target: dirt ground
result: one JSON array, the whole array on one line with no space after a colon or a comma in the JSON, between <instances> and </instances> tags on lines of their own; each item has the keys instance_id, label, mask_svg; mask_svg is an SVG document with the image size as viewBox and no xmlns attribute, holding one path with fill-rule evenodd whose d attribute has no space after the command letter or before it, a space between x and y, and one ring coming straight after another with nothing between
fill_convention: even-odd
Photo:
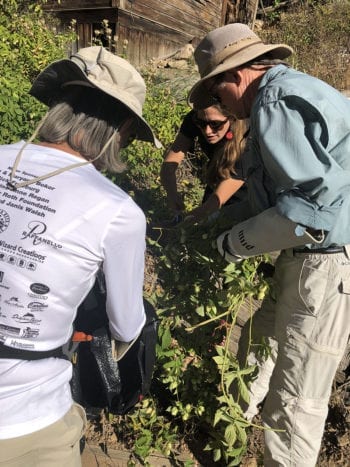
<instances>
[{"instance_id":1,"label":"dirt ground","mask_svg":"<svg viewBox=\"0 0 350 467\"><path fill-rule=\"evenodd\" d=\"M347 363L339 367L337 375L329 405L329 410L318 460L316 467L350 467L350 368ZM130 439L127 446L118 438L112 425L102 412L97 416L91 417L87 428L85 448L83 454L83 467L121 467L140 466L144 465L133 457ZM149 458L149 466L153 467L184 466L186 461L193 461L193 467L227 467L221 462L214 463L210 452L203 450L208 441L206 433L198 432L192 440L188 439L186 444L176 447L176 453L177 463L159 454L155 454ZM263 466L264 437L262 429L252 427L248 432L248 441L247 452L239 465L243 467L256 467ZM154 265L150 254L146 262L146 284L152 289L156 280L154 273ZM237 321L242 327L249 315L243 307ZM231 351L236 352L240 332L236 332L233 340ZM252 422L256 425L261 426L261 420L258 415ZM254 306L259 307L259 301Z\"/></svg>"},{"instance_id":2,"label":"dirt ground","mask_svg":"<svg viewBox=\"0 0 350 467\"><path fill-rule=\"evenodd\" d=\"M350 466L350 379L337 386L334 390L329 406L329 411L319 456L317 467L343 467ZM134 460L130 465L131 455L131 450L118 441L111 425L106 419L99 423L89 421L85 447L83 454L83 467L95 467L99 466L112 467L127 467L131 465L140 466L145 465ZM211 458L211 454L202 450L207 441L205 433L199 433L195 440L190 441L179 449L177 457L179 462L192 460L195 467L226 467L221 463L214 463ZM263 459L264 442L262 429L253 428L249 431L247 452L240 465L244 467L257 467L263 465ZM179 465L170 460L160 454L154 454L149 459L149 466L154 467L165 467ZM253 423L261 426L261 421L258 415Z\"/></svg>"}]
</instances>

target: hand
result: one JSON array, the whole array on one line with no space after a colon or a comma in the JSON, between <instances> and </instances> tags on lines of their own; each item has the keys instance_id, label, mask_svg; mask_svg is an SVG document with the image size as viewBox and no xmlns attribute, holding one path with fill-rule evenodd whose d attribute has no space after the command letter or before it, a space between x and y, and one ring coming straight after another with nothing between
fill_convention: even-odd
<instances>
[{"instance_id":1,"label":"hand","mask_svg":"<svg viewBox=\"0 0 350 467\"><path fill-rule=\"evenodd\" d=\"M217 239L216 241L217 245L217 248L219 252L227 262L233 263L237 263L241 262L244 258L241 256L237 255L232 252L232 250L229 245L229 239L230 231L226 231L220 235Z\"/></svg>"}]
</instances>

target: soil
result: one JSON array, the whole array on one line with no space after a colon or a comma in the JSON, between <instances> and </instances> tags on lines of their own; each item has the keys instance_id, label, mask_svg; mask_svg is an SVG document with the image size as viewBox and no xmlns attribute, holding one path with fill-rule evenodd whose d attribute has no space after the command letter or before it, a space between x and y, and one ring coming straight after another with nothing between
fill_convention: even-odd
<instances>
[{"instance_id":1,"label":"soil","mask_svg":"<svg viewBox=\"0 0 350 467\"><path fill-rule=\"evenodd\" d=\"M344 467L350 465L350 395L349 390L350 382L349 380L335 388L329 404L329 411L318 460L316 467ZM132 456L132 450L128 442L124 443L118 440L111 423L110 423L101 412L100 416L90 418L86 435L86 443L83 455L83 467L108 466L126 467L130 465L140 466L144 464L135 460ZM176 448L178 464L159 454L152 455L148 460L151 467L163 467L179 465L185 465L181 462L192 460L194 467L226 467L221 463L213 463L210 453L203 451L204 446L207 442L207 437L205 433L198 433L195 438ZM263 430L255 427L249 430L247 451L240 465L244 467L257 467L263 465L263 457L264 445ZM259 415L252 421L257 425L261 425L261 419ZM128 463L133 458L132 464Z\"/></svg>"},{"instance_id":2,"label":"soil","mask_svg":"<svg viewBox=\"0 0 350 467\"><path fill-rule=\"evenodd\" d=\"M317 467L344 467L350 465L350 436L349 432L350 424L350 381L348 380L334 389L329 405L329 410L318 460ZM83 455L83 467L106 466L126 467L130 465L145 465L134 460L135 464L128 464L132 456L132 450L128 442L121 442L117 437L112 424L106 418L102 412L99 417L89 420L86 436L86 443ZM159 454L154 454L149 460L151 467L161 466L163 467L181 465L186 461L192 460L194 467L226 467L221 463L214 463L211 459L211 454L202 450L208 440L205 433L199 431L193 439L189 440L181 446L177 446L177 463ZM243 467L263 466L264 437L263 430L255 427L248 431L248 445L247 452L239 465ZM253 421L255 425L261 425L261 419L258 415Z\"/></svg>"}]
</instances>

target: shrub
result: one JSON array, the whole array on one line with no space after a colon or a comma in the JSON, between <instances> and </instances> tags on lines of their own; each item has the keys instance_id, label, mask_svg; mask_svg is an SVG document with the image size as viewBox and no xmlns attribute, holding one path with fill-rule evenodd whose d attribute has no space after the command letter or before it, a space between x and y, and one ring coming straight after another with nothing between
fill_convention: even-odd
<instances>
[{"instance_id":1,"label":"shrub","mask_svg":"<svg viewBox=\"0 0 350 467\"><path fill-rule=\"evenodd\" d=\"M268 25L261 30L261 35L266 41L277 42L283 42L293 47L295 53L289 61L295 68L318 77L341 91L350 85L350 71L349 67L350 59L349 46L350 24L350 1L335 0L322 2L314 0L298 7L293 11L281 14L277 23L271 29Z\"/></svg>"},{"instance_id":2,"label":"shrub","mask_svg":"<svg viewBox=\"0 0 350 467\"><path fill-rule=\"evenodd\" d=\"M35 125L44 111L44 107L28 94L33 79L47 64L66 55L72 36L71 34L58 34L51 28L47 28L43 14L38 2L34 2L10 0L0 0L0 66L1 70L0 79L0 119L1 123L0 132L0 143L10 143L26 137L32 132Z\"/></svg>"}]
</instances>

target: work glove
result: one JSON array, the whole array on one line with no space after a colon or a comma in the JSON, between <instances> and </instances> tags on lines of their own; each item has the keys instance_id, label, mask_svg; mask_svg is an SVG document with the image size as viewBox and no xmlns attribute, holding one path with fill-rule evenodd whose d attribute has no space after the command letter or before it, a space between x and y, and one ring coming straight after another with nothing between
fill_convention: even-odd
<instances>
[{"instance_id":1,"label":"work glove","mask_svg":"<svg viewBox=\"0 0 350 467\"><path fill-rule=\"evenodd\" d=\"M182 212L185 208L183 199L182 195L177 192L176 170L177 170L179 164L176 162L168 162L164 161L161 167L160 176L161 182L167 194L167 202L168 208L176 214Z\"/></svg>"},{"instance_id":2,"label":"work glove","mask_svg":"<svg viewBox=\"0 0 350 467\"><path fill-rule=\"evenodd\" d=\"M199 223L208 220L209 216L219 211L220 207L220 203L219 199L215 193L212 193L204 203L191 211L184 217L184 222L189 225Z\"/></svg>"},{"instance_id":3,"label":"work glove","mask_svg":"<svg viewBox=\"0 0 350 467\"><path fill-rule=\"evenodd\" d=\"M217 239L217 247L221 255L229 262L238 262L246 258L270 252L299 246L314 243L322 243L324 236L323 231L320 238L313 232L305 226L296 223L278 213L276 207L272 207L253 217L236 225L230 230L223 233Z\"/></svg>"},{"instance_id":4,"label":"work glove","mask_svg":"<svg viewBox=\"0 0 350 467\"><path fill-rule=\"evenodd\" d=\"M171 210L174 214L175 215L182 214L185 209L185 207L182 194L177 193L176 194L170 195L167 196L167 205L170 211Z\"/></svg>"},{"instance_id":5,"label":"work glove","mask_svg":"<svg viewBox=\"0 0 350 467\"><path fill-rule=\"evenodd\" d=\"M229 230L221 234L217 239L217 248L219 252L227 262L235 263L239 263L240 262L244 259L242 256L235 254L229 244L229 239L231 231Z\"/></svg>"}]
</instances>

